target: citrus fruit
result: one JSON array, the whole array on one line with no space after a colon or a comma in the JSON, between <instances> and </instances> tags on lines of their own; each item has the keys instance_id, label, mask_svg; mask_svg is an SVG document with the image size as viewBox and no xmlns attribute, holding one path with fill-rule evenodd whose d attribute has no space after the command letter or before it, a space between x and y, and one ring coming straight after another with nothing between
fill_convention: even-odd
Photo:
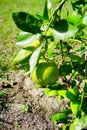
<instances>
[{"instance_id":1,"label":"citrus fruit","mask_svg":"<svg viewBox=\"0 0 87 130\"><path fill-rule=\"evenodd\" d=\"M46 85L54 83L57 79L58 77L58 69L56 63L53 61L44 61L38 64L38 65L31 74L31 76L32 80L39 84Z\"/></svg>"}]
</instances>

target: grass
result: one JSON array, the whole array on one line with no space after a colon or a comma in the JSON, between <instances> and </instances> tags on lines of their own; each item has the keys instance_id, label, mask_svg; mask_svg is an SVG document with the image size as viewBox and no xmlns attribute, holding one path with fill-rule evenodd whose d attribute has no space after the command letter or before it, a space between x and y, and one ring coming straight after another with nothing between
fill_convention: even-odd
<instances>
[{"instance_id":1,"label":"grass","mask_svg":"<svg viewBox=\"0 0 87 130\"><path fill-rule=\"evenodd\" d=\"M16 37L17 33L21 32L20 31L16 26L12 18L12 12L23 11L28 12L32 14L33 12L33 14L37 12L42 11L43 9L44 0L34 0L36 1L30 0L14 0L16 1L12 0L0 0L0 77L7 75L10 71L14 68L12 64L12 61L18 50L18 47L17 49L15 42L16 44Z\"/></svg>"}]
</instances>

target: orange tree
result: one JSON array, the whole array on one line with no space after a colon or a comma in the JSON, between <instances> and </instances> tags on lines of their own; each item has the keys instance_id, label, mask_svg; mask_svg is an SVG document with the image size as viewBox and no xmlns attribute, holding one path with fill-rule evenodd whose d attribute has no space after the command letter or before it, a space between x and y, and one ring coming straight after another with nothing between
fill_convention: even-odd
<instances>
[{"instance_id":1,"label":"orange tree","mask_svg":"<svg viewBox=\"0 0 87 130\"><path fill-rule=\"evenodd\" d=\"M24 12L14 12L12 15L14 21L18 28L22 30L22 32L17 35L17 45L21 47L20 51L14 59L13 61L15 64L19 64L20 68L25 70L25 75L30 75L32 79L33 80L37 83L39 87L44 87L45 89L45 94L48 96L58 96L61 100L65 98L69 99L70 103L68 110L64 110L52 116L51 119L55 122L59 123L63 123L63 125L62 129L65 130L82 130L87 124L87 101L86 103L87 95L87 79L86 81L87 73L87 59L86 55L87 55L86 51L87 41L87 10L86 3L87 5L87 0L54 0L57 6L53 8L51 0L45 0L45 4L44 9L42 13L37 13L34 15Z\"/></svg>"}]
</instances>

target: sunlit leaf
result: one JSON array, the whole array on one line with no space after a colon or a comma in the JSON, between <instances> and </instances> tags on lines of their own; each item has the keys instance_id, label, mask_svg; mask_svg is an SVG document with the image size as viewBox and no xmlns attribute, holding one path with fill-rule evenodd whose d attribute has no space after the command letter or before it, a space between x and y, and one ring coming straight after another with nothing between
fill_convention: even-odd
<instances>
[{"instance_id":1,"label":"sunlit leaf","mask_svg":"<svg viewBox=\"0 0 87 130\"><path fill-rule=\"evenodd\" d=\"M21 47L22 47L32 44L35 40L39 38L40 34L37 34L33 35L27 32L23 32L19 33L19 35L17 36L17 40L16 44Z\"/></svg>"},{"instance_id":2,"label":"sunlit leaf","mask_svg":"<svg viewBox=\"0 0 87 130\"><path fill-rule=\"evenodd\" d=\"M42 46L39 47L34 51L29 60L30 69L30 73L33 71L37 63L40 53Z\"/></svg>"},{"instance_id":3,"label":"sunlit leaf","mask_svg":"<svg viewBox=\"0 0 87 130\"><path fill-rule=\"evenodd\" d=\"M48 96L57 96L58 94L58 90L53 90L49 88L46 88L45 90L45 94Z\"/></svg>"},{"instance_id":4,"label":"sunlit leaf","mask_svg":"<svg viewBox=\"0 0 87 130\"><path fill-rule=\"evenodd\" d=\"M70 126L69 130L82 130L84 127L85 129L85 127L87 124L87 116L83 116L79 119L80 118L76 118Z\"/></svg>"},{"instance_id":5,"label":"sunlit leaf","mask_svg":"<svg viewBox=\"0 0 87 130\"><path fill-rule=\"evenodd\" d=\"M14 59L13 62L16 64L21 62L31 55L33 50L32 51L33 48L30 50L21 49Z\"/></svg>"},{"instance_id":6,"label":"sunlit leaf","mask_svg":"<svg viewBox=\"0 0 87 130\"><path fill-rule=\"evenodd\" d=\"M48 1L48 4L47 5L49 11L52 7L52 2L49 0Z\"/></svg>"},{"instance_id":7,"label":"sunlit leaf","mask_svg":"<svg viewBox=\"0 0 87 130\"><path fill-rule=\"evenodd\" d=\"M68 98L66 96L67 90L60 90L59 89L58 94L64 97L64 98Z\"/></svg>"},{"instance_id":8,"label":"sunlit leaf","mask_svg":"<svg viewBox=\"0 0 87 130\"><path fill-rule=\"evenodd\" d=\"M53 56L54 50L56 48L56 44L52 43L49 43L47 52L48 56Z\"/></svg>"},{"instance_id":9,"label":"sunlit leaf","mask_svg":"<svg viewBox=\"0 0 87 130\"><path fill-rule=\"evenodd\" d=\"M80 105L82 105L78 102L70 102L70 107L73 113L75 118L79 116L81 111Z\"/></svg>"},{"instance_id":10,"label":"sunlit leaf","mask_svg":"<svg viewBox=\"0 0 87 130\"><path fill-rule=\"evenodd\" d=\"M26 32L29 32L35 34L41 32L40 29L40 23L38 19L34 16L28 13L24 12L14 12L12 15L14 21L18 28Z\"/></svg>"},{"instance_id":11,"label":"sunlit leaf","mask_svg":"<svg viewBox=\"0 0 87 130\"><path fill-rule=\"evenodd\" d=\"M52 28L52 32L54 36L54 38L61 40L63 40L71 37L74 36L77 31L77 29L75 30L69 30L66 32L62 32L62 33L57 31L53 29Z\"/></svg>"},{"instance_id":12,"label":"sunlit leaf","mask_svg":"<svg viewBox=\"0 0 87 130\"><path fill-rule=\"evenodd\" d=\"M79 118L76 118L72 124L70 126L69 130L81 130L82 128L81 123Z\"/></svg>"},{"instance_id":13,"label":"sunlit leaf","mask_svg":"<svg viewBox=\"0 0 87 130\"><path fill-rule=\"evenodd\" d=\"M77 11L73 11L72 15L71 12L68 18L68 20L71 24L75 25L79 24L81 16Z\"/></svg>"},{"instance_id":14,"label":"sunlit leaf","mask_svg":"<svg viewBox=\"0 0 87 130\"><path fill-rule=\"evenodd\" d=\"M87 24L87 13L83 14L83 15L81 19L81 23L83 24Z\"/></svg>"},{"instance_id":15,"label":"sunlit leaf","mask_svg":"<svg viewBox=\"0 0 87 130\"><path fill-rule=\"evenodd\" d=\"M51 118L53 122L62 123L63 123L67 122L68 118L68 116L69 110L65 110L61 112L52 116Z\"/></svg>"}]
</instances>

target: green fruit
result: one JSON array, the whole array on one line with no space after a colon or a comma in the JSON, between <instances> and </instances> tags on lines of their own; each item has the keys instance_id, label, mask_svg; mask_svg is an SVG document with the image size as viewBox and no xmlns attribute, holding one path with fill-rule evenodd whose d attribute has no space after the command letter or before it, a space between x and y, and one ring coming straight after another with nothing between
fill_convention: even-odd
<instances>
[{"instance_id":1,"label":"green fruit","mask_svg":"<svg viewBox=\"0 0 87 130\"><path fill-rule=\"evenodd\" d=\"M36 83L44 85L52 84L53 83L57 80L58 76L58 69L56 64L54 63L56 62L50 61L44 61L40 63L39 64L34 70L31 74L32 81L33 79Z\"/></svg>"}]
</instances>

